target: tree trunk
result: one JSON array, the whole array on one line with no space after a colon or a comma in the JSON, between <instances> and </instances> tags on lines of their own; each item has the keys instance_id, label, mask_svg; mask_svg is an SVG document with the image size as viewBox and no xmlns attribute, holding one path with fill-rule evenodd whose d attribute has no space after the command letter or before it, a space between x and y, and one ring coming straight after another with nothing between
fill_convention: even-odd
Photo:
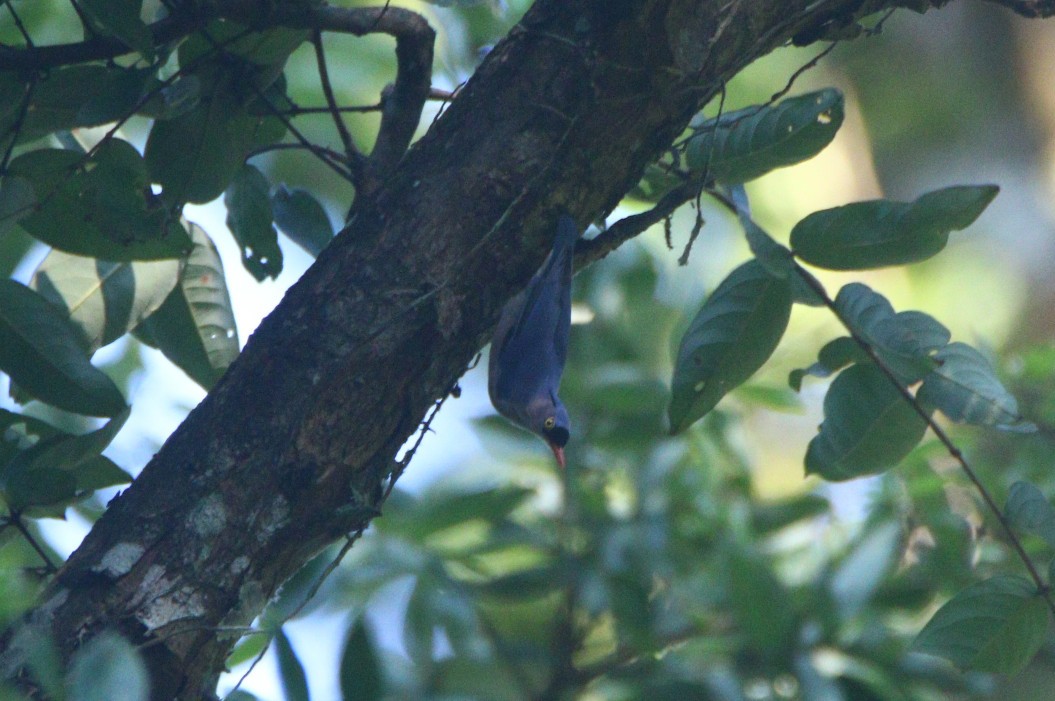
<instances>
[{"instance_id":1,"label":"tree trunk","mask_svg":"<svg viewBox=\"0 0 1055 701\"><path fill-rule=\"evenodd\" d=\"M103 628L115 628L144 647L156 699L200 699L210 696L234 639L212 632L213 627L247 625L286 579L322 547L365 526L379 511L397 451L485 344L503 303L525 283L546 252L558 214L567 211L582 225L611 210L642 173L684 129L690 117L745 65L796 37L801 44L829 35L868 13L895 6L930 7L946 0L540 0L489 56L441 117L374 192L359 198L350 223L259 328L229 372L172 436L131 487L116 499L51 585L27 624L50 628L64 656ZM1021 14L1051 14L1055 1L1006 0ZM21 651L7 643L3 668L18 664ZM603 254L604 244L584 245L581 258Z\"/></svg>"}]
</instances>

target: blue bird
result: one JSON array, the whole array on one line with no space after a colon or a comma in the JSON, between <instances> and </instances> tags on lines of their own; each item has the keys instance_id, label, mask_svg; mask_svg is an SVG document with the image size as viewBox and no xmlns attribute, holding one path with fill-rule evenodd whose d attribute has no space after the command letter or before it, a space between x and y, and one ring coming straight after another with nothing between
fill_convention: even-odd
<instances>
[{"instance_id":1,"label":"blue bird","mask_svg":"<svg viewBox=\"0 0 1055 701\"><path fill-rule=\"evenodd\" d=\"M488 390L493 405L507 419L543 438L549 446L560 466L565 467L564 447L570 436L569 416L557 394L566 360L570 321L573 254L579 232L571 216L563 215L559 218L553 249L526 287L506 304L494 332L490 354Z\"/></svg>"}]
</instances>

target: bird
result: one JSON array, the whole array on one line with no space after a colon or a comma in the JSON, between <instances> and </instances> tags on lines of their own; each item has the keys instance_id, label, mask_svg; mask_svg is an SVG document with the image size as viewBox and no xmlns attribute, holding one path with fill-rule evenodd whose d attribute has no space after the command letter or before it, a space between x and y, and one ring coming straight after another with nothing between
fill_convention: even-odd
<instances>
[{"instance_id":1,"label":"bird","mask_svg":"<svg viewBox=\"0 0 1055 701\"><path fill-rule=\"evenodd\" d=\"M562 213L557 222L556 234L552 250L525 288L507 302L504 307L493 335L489 359L488 388L490 398L497 411L513 423L539 436L547 443L561 468L566 468L564 448L570 437L570 422L568 413L558 394L567 354L571 315L571 294L574 248L580 232L571 216Z\"/></svg>"}]
</instances>

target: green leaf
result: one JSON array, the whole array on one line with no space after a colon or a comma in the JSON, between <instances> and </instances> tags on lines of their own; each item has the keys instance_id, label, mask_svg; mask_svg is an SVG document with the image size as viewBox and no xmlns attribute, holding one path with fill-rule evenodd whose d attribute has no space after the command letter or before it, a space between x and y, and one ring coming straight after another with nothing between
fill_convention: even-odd
<instances>
[{"instance_id":1,"label":"green leaf","mask_svg":"<svg viewBox=\"0 0 1055 701\"><path fill-rule=\"evenodd\" d=\"M1047 604L1030 581L1015 575L999 575L967 587L942 606L920 633L912 645L915 651L945 658L963 670L1013 674L1023 669L1031 660L1046 638L1049 624L1049 616Z\"/></svg>"},{"instance_id":2,"label":"green leaf","mask_svg":"<svg viewBox=\"0 0 1055 701\"><path fill-rule=\"evenodd\" d=\"M36 204L36 199L32 184L25 178L7 176L0 184L0 236L5 235L23 218L31 213Z\"/></svg>"},{"instance_id":3,"label":"green leaf","mask_svg":"<svg viewBox=\"0 0 1055 701\"><path fill-rule=\"evenodd\" d=\"M871 365L855 365L843 371L833 382L824 400L824 420L817 435L809 443L805 462L807 474L817 474L830 481L839 481L881 472L894 466L918 444L928 426L879 369Z\"/></svg>"},{"instance_id":4,"label":"green leaf","mask_svg":"<svg viewBox=\"0 0 1055 701\"><path fill-rule=\"evenodd\" d=\"M112 441L127 420L131 407L127 407L98 430L76 435L57 431L55 435L41 441L25 452L23 457L19 462L30 470L45 467L73 471L85 463L99 456Z\"/></svg>"},{"instance_id":5,"label":"green leaf","mask_svg":"<svg viewBox=\"0 0 1055 701\"><path fill-rule=\"evenodd\" d=\"M670 190L684 183L684 179L672 173L668 169L656 164L647 166L641 179L637 185L628 192L628 196L645 201L657 201Z\"/></svg>"},{"instance_id":6,"label":"green leaf","mask_svg":"<svg viewBox=\"0 0 1055 701\"><path fill-rule=\"evenodd\" d=\"M33 188L35 203L31 211L20 219L21 226L36 238L51 246L70 253L113 261L143 260L178 257L186 253L191 244L181 228L169 220L170 215L150 192L149 180L143 159L131 145L118 139L110 139L90 159L75 151L58 149L40 149L26 153L12 161L8 173L25 181Z\"/></svg>"},{"instance_id":7,"label":"green leaf","mask_svg":"<svg viewBox=\"0 0 1055 701\"><path fill-rule=\"evenodd\" d=\"M154 61L155 54L152 34L141 18L142 0L79 0L79 6L91 21L93 28L116 38L129 47L140 53L148 61Z\"/></svg>"},{"instance_id":8,"label":"green leaf","mask_svg":"<svg viewBox=\"0 0 1055 701\"><path fill-rule=\"evenodd\" d=\"M100 455L79 464L75 473L78 491L86 493L120 484L126 484L132 482L132 476L111 460L104 456Z\"/></svg>"},{"instance_id":9,"label":"green leaf","mask_svg":"<svg viewBox=\"0 0 1055 701\"><path fill-rule=\"evenodd\" d=\"M843 95L833 87L787 99L775 104L751 107L708 120L694 127L695 133L686 146L686 160L690 170L710 174L716 181L729 184L749 181L777 168L794 164L811 158L831 142L842 123L844 114Z\"/></svg>"},{"instance_id":10,"label":"green leaf","mask_svg":"<svg viewBox=\"0 0 1055 701\"><path fill-rule=\"evenodd\" d=\"M37 267L29 286L61 309L65 309L73 323L78 326L87 342L89 354L119 338L157 310L176 285L180 275L181 261L174 259L115 263L77 256L53 249Z\"/></svg>"},{"instance_id":11,"label":"green leaf","mask_svg":"<svg viewBox=\"0 0 1055 701\"><path fill-rule=\"evenodd\" d=\"M713 408L724 395L745 381L758 370L775 349L787 326L791 308L791 287L788 280L772 277L758 261L749 261L732 272L711 295L700 310L681 341L674 373L669 413L672 433L680 432Z\"/></svg>"},{"instance_id":12,"label":"green leaf","mask_svg":"<svg viewBox=\"0 0 1055 701\"><path fill-rule=\"evenodd\" d=\"M791 233L791 245L795 255L810 264L833 270L862 270L917 262L935 255L945 247L950 232L963 229L972 224L998 193L998 186L955 186L928 193L909 203L880 200L860 202L813 213L796 224Z\"/></svg>"},{"instance_id":13,"label":"green leaf","mask_svg":"<svg viewBox=\"0 0 1055 701\"><path fill-rule=\"evenodd\" d=\"M798 626L794 611L789 602L789 592L778 579L772 567L763 556L743 544L729 545L725 551L727 584L726 589L732 612L749 641L752 650L770 660L782 658L792 650ZM759 602L784 602L778 606L762 606Z\"/></svg>"},{"instance_id":14,"label":"green leaf","mask_svg":"<svg viewBox=\"0 0 1055 701\"><path fill-rule=\"evenodd\" d=\"M146 666L140 654L133 645L116 633L104 631L87 642L73 656L67 681L68 701L111 701L118 698L124 701L147 701L150 697L150 680Z\"/></svg>"},{"instance_id":15,"label":"green leaf","mask_svg":"<svg viewBox=\"0 0 1055 701\"><path fill-rule=\"evenodd\" d=\"M374 701L383 697L384 689L382 670L371 632L365 618L359 618L352 626L347 637L340 664L340 686L342 694L342 701Z\"/></svg>"},{"instance_id":16,"label":"green leaf","mask_svg":"<svg viewBox=\"0 0 1055 701\"><path fill-rule=\"evenodd\" d=\"M13 381L36 398L68 411L95 416L115 416L124 410L125 402L119 390L104 373L91 365L83 350L84 342L78 330L50 303L26 287L12 280L0 280L0 369L10 375Z\"/></svg>"},{"instance_id":17,"label":"green leaf","mask_svg":"<svg viewBox=\"0 0 1055 701\"><path fill-rule=\"evenodd\" d=\"M239 170L224 193L224 203L228 211L226 223L241 248L243 265L259 282L268 277L276 278L282 269L283 257L277 241L277 232L272 224L273 219L268 191L269 187L266 177L255 167L247 164Z\"/></svg>"},{"instance_id":18,"label":"green leaf","mask_svg":"<svg viewBox=\"0 0 1055 701\"><path fill-rule=\"evenodd\" d=\"M1029 482L1019 481L1011 485L1004 511L1006 517L1013 527L1022 532L1034 534L1042 538L1050 547L1055 548L1055 510L1037 486Z\"/></svg>"},{"instance_id":19,"label":"green leaf","mask_svg":"<svg viewBox=\"0 0 1055 701\"><path fill-rule=\"evenodd\" d=\"M793 274L795 264L790 250L777 242L764 230L759 226L745 212L740 212L739 218L744 229L749 246L756 259L764 266L769 274L779 278L787 278Z\"/></svg>"},{"instance_id":20,"label":"green leaf","mask_svg":"<svg viewBox=\"0 0 1055 701\"><path fill-rule=\"evenodd\" d=\"M154 80L155 69L124 68L97 64L85 64L52 69L33 88L30 107L19 132L19 142L29 141L57 131L96 126L115 121L131 113L150 81ZM12 129L20 111L23 91L19 80L18 99L5 101L13 110L3 111L0 107L0 135Z\"/></svg>"},{"instance_id":21,"label":"green leaf","mask_svg":"<svg viewBox=\"0 0 1055 701\"><path fill-rule=\"evenodd\" d=\"M941 410L947 417L956 422L992 426L1003 429L1028 432L1037 430L1034 425L1023 420L1018 410L1017 401L1001 384L989 362L975 349L963 343L951 343L935 355L940 365L925 377L917 396L920 401Z\"/></svg>"},{"instance_id":22,"label":"green leaf","mask_svg":"<svg viewBox=\"0 0 1055 701\"><path fill-rule=\"evenodd\" d=\"M796 392L801 390L802 379L807 376L826 378L852 363L870 363L870 358L851 337L840 337L826 343L818 353L818 361L805 369L797 369L792 371L789 376L789 384Z\"/></svg>"},{"instance_id":23,"label":"green leaf","mask_svg":"<svg viewBox=\"0 0 1055 701\"><path fill-rule=\"evenodd\" d=\"M544 565L504 574L473 586L481 595L490 599L512 603L548 596L564 588L567 584L567 576L562 566L551 564Z\"/></svg>"},{"instance_id":24,"label":"green leaf","mask_svg":"<svg viewBox=\"0 0 1055 701\"><path fill-rule=\"evenodd\" d=\"M281 684L287 701L311 701L304 669L284 632L279 629L274 638L276 645Z\"/></svg>"},{"instance_id":25,"label":"green leaf","mask_svg":"<svg viewBox=\"0 0 1055 701\"><path fill-rule=\"evenodd\" d=\"M300 189L289 190L281 183L271 198L271 205L275 224L291 240L313 256L317 256L321 251L334 237L334 232L329 219L322 205L307 191Z\"/></svg>"},{"instance_id":26,"label":"green leaf","mask_svg":"<svg viewBox=\"0 0 1055 701\"><path fill-rule=\"evenodd\" d=\"M752 528L763 534L768 534L782 529L802 520L808 519L828 513L830 509L829 501L825 497L814 494L803 494L778 500L752 503L751 508L751 520Z\"/></svg>"},{"instance_id":27,"label":"green leaf","mask_svg":"<svg viewBox=\"0 0 1055 701\"><path fill-rule=\"evenodd\" d=\"M214 244L201 227L189 224L194 247L185 264L178 284L159 309L140 324L134 333L140 340L160 349L162 353L206 390L211 388L239 353L239 340L221 260Z\"/></svg>"},{"instance_id":28,"label":"green leaf","mask_svg":"<svg viewBox=\"0 0 1055 701\"><path fill-rule=\"evenodd\" d=\"M238 99L233 85L226 80L217 80L201 97L201 102L193 109L172 119L155 121L147 141L145 159L153 180L161 184L166 201L171 205L185 202L206 203L221 195L238 172L251 148L265 118L250 115Z\"/></svg>"},{"instance_id":29,"label":"green leaf","mask_svg":"<svg viewBox=\"0 0 1055 701\"><path fill-rule=\"evenodd\" d=\"M441 487L429 491L426 497L407 505L397 513L393 512L377 523L377 527L383 532L393 534L411 541L419 541L437 532L472 521L480 521L496 525L534 494L533 490L519 486L507 485L480 490L464 491L452 491Z\"/></svg>"},{"instance_id":30,"label":"green leaf","mask_svg":"<svg viewBox=\"0 0 1055 701\"><path fill-rule=\"evenodd\" d=\"M928 315L913 311L895 313L887 299L861 283L850 283L841 289L835 300L835 306L841 318L876 351L883 361L906 385L918 381L938 364L933 353L946 345L952 335L945 327Z\"/></svg>"},{"instance_id":31,"label":"green leaf","mask_svg":"<svg viewBox=\"0 0 1055 701\"><path fill-rule=\"evenodd\" d=\"M44 506L69 502L75 497L77 490L76 478L69 472L55 468L40 468L33 470L13 470L8 474L4 474L0 480L0 491L10 510L20 512L29 507Z\"/></svg>"}]
</instances>

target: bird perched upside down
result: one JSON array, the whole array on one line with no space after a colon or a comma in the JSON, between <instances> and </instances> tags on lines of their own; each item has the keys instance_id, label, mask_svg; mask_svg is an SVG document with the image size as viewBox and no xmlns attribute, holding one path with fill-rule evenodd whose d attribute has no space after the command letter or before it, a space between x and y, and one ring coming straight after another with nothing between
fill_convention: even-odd
<instances>
[{"instance_id":1,"label":"bird perched upside down","mask_svg":"<svg viewBox=\"0 0 1055 701\"><path fill-rule=\"evenodd\" d=\"M494 407L510 421L542 437L548 444L561 468L565 467L564 448L571 434L568 413L557 395L566 359L570 322L573 251L580 232L569 215L562 215L558 221L553 249L526 287L509 301L504 308L493 336L489 362L489 394Z\"/></svg>"}]
</instances>

